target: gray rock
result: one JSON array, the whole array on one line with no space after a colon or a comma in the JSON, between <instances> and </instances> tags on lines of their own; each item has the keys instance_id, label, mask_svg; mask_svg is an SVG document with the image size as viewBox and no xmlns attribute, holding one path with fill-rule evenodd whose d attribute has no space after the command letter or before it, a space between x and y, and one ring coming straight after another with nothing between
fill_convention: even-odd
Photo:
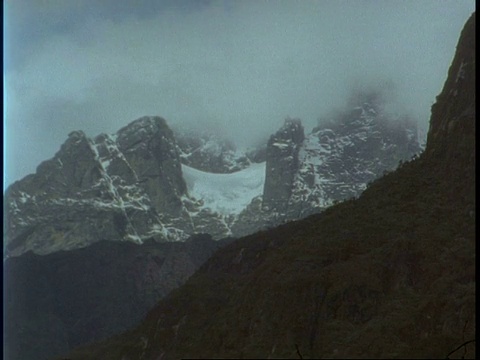
<instances>
[{"instance_id":1,"label":"gray rock","mask_svg":"<svg viewBox=\"0 0 480 360\"><path fill-rule=\"evenodd\" d=\"M232 227L233 236L241 236L288 221L299 219L321 211L337 202L359 196L368 184L385 173L393 170L403 161L408 160L422 151L418 141L415 123L408 118L392 119L386 116L375 97L367 96L359 96L357 100L369 100L371 102L351 103L352 109L339 114L329 122L324 123L305 136L300 121L287 119L283 127L270 138L267 146L265 187L262 198L256 198L238 217Z\"/></svg>"},{"instance_id":2,"label":"gray rock","mask_svg":"<svg viewBox=\"0 0 480 360\"><path fill-rule=\"evenodd\" d=\"M201 133L196 140L193 134L181 133L179 144L165 120L159 117L141 117L112 135L102 134L90 140L82 131L73 131L54 157L38 165L36 174L30 175L10 186L6 193L5 253L9 256L19 255L29 250L42 254L84 247L101 240L130 241L140 243L152 237L158 241L182 241L194 233L208 233L215 239L241 236L291 220L299 219L322 210L336 202L360 195L370 182L398 165L399 160L404 160L421 151L413 123L407 119L391 121L385 116L376 101L352 104L352 109L336 116L331 123L322 124L306 135L300 120L287 119L283 127L270 137L266 147L240 156L231 144L211 134ZM221 214L203 206L203 200L194 198L189 194L182 172L182 163L204 171L226 173L243 169L250 164L265 157L266 173L263 193L258 196L239 214Z\"/></svg>"},{"instance_id":3,"label":"gray rock","mask_svg":"<svg viewBox=\"0 0 480 360\"><path fill-rule=\"evenodd\" d=\"M263 207L270 212L284 213L287 209L288 200L289 200L294 183L295 175L298 171L299 163L298 153L305 138L304 134L304 130L300 120L296 119L286 119L283 127L275 134L271 136L267 144L266 157L267 164L266 169L266 176L263 197Z\"/></svg>"},{"instance_id":4,"label":"gray rock","mask_svg":"<svg viewBox=\"0 0 480 360\"><path fill-rule=\"evenodd\" d=\"M114 240L142 242L145 238L156 237L159 241L180 240L188 236L180 230L169 231L167 227L170 218L181 216L183 209L182 197L186 195L186 185L182 176L179 156L174 138L164 119L157 117L142 117L112 135L101 134L94 139L87 138L82 131L73 131L53 158L39 165L36 173L13 184L6 192L6 206L7 214L5 234L7 255L14 256L31 250L38 254L45 254L61 250L69 250L86 246L100 240Z\"/></svg>"}]
</instances>

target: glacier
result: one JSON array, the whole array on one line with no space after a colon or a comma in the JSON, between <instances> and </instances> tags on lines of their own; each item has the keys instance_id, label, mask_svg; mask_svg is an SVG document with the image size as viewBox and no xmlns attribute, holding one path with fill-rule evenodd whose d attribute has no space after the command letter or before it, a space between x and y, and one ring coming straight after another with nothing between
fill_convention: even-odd
<instances>
[{"instance_id":1,"label":"glacier","mask_svg":"<svg viewBox=\"0 0 480 360\"><path fill-rule=\"evenodd\" d=\"M208 208L213 211L225 215L237 215L251 203L252 199L262 194L265 180L265 174L266 162L260 163L253 163L244 169L233 173L221 174L204 172L182 164L182 172L187 185L189 195L199 200L203 200L202 208Z\"/></svg>"}]
</instances>

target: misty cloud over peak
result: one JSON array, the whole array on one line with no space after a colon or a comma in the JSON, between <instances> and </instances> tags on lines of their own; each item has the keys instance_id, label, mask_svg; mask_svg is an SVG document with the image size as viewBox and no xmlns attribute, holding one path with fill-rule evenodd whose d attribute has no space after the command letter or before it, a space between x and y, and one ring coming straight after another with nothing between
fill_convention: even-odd
<instances>
[{"instance_id":1,"label":"misty cloud over peak","mask_svg":"<svg viewBox=\"0 0 480 360\"><path fill-rule=\"evenodd\" d=\"M90 137L102 132L111 133L143 115L160 115L170 124L181 124L194 128L207 128L234 139L240 147L250 145L266 137L281 127L286 116L301 119L307 131L316 125L318 119L333 108L344 108L354 85L377 87L386 80L392 83L396 108L418 119L421 127L427 128L430 108L444 81L461 28L476 5L473 1L175 1L94 1L68 2L57 0L37 2L19 0L8 3L5 10L6 22L5 40L6 52L5 72L7 184L34 171L39 162L53 156L72 129L81 129Z\"/></svg>"}]
</instances>

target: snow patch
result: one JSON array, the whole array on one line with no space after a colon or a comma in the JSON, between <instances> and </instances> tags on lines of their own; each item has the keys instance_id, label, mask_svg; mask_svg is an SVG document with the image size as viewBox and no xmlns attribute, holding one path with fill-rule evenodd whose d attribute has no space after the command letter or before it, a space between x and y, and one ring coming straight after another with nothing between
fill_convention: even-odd
<instances>
[{"instance_id":1,"label":"snow patch","mask_svg":"<svg viewBox=\"0 0 480 360\"><path fill-rule=\"evenodd\" d=\"M23 204L30 200L31 199L33 198L28 194L24 192L20 191L19 194L19 199L18 197L19 202Z\"/></svg>"},{"instance_id":2,"label":"snow patch","mask_svg":"<svg viewBox=\"0 0 480 360\"><path fill-rule=\"evenodd\" d=\"M216 212L227 215L235 215L240 213L251 201L255 197L262 194L265 178L265 162L252 164L248 167L238 172L227 174L215 174L201 171L182 164L182 170L190 196L203 200L203 208L208 208Z\"/></svg>"},{"instance_id":3,"label":"snow patch","mask_svg":"<svg viewBox=\"0 0 480 360\"><path fill-rule=\"evenodd\" d=\"M271 145L279 148L281 149L284 149L289 147L289 145L284 143L282 143L276 142Z\"/></svg>"}]
</instances>

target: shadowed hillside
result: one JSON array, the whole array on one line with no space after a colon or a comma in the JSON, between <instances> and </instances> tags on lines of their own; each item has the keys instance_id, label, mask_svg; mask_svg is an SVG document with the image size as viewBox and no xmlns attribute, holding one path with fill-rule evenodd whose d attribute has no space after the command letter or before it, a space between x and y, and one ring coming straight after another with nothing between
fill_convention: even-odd
<instances>
[{"instance_id":1,"label":"shadowed hillside","mask_svg":"<svg viewBox=\"0 0 480 360\"><path fill-rule=\"evenodd\" d=\"M182 285L213 252L229 240L215 241L208 235L199 234L184 242L174 242L160 243L150 240L141 245L129 242L101 241L87 247L70 251L62 251L42 256L29 252L21 256L9 258L4 262L4 302L5 316L4 357L10 360L28 360L47 359L69 351L75 347L102 340L126 330L137 324L156 303L173 289Z\"/></svg>"},{"instance_id":2,"label":"shadowed hillside","mask_svg":"<svg viewBox=\"0 0 480 360\"><path fill-rule=\"evenodd\" d=\"M444 88L433 106L426 151L417 159L403 164L399 169L374 182L358 199L344 202L317 215L243 238L221 249L190 278L185 285L171 293L154 308L140 325L133 330L94 346L77 350L68 356L72 359L157 359L198 358L435 358L471 358L475 356L475 312L475 106L475 13L465 24ZM457 351L451 352L465 342L469 342Z\"/></svg>"}]
</instances>

